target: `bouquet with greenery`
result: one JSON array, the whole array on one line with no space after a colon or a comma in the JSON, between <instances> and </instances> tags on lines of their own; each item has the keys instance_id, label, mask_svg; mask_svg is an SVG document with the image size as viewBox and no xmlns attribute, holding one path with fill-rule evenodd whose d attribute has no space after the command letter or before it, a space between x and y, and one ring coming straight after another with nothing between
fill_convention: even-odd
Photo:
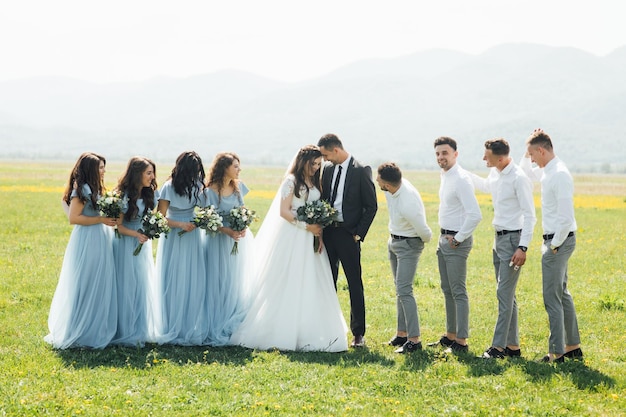
<instances>
[{"instance_id":1,"label":"bouquet with greenery","mask_svg":"<svg viewBox=\"0 0 626 417\"><path fill-rule=\"evenodd\" d=\"M195 215L191 222L195 224L199 228L205 230L207 235L215 236L217 233L219 228L223 226L223 220L222 216L218 213L215 206L211 205L203 208L196 208ZM187 231L182 230L177 233L180 237Z\"/></svg>"},{"instance_id":2,"label":"bouquet with greenery","mask_svg":"<svg viewBox=\"0 0 626 417\"><path fill-rule=\"evenodd\" d=\"M238 231L242 231L246 229L253 221L258 221L259 217L257 216L255 211L248 208L244 206L238 206L233 208L228 212L224 214L225 219L229 224L231 229ZM238 253L238 243L236 240L231 251L231 255Z\"/></svg>"},{"instance_id":3,"label":"bouquet with greenery","mask_svg":"<svg viewBox=\"0 0 626 417\"><path fill-rule=\"evenodd\" d=\"M298 207L296 211L297 219L308 224L317 224L324 228L337 219L337 210L332 207L327 201L319 199L321 200L308 201L302 206ZM314 235L314 252L317 252L319 247L319 237Z\"/></svg>"},{"instance_id":4,"label":"bouquet with greenery","mask_svg":"<svg viewBox=\"0 0 626 417\"><path fill-rule=\"evenodd\" d=\"M97 201L97 207L101 215L106 217L118 219L126 205L126 200L122 199L120 193L117 191L107 191L104 195L99 197ZM119 238L121 237L118 230L117 225L114 228L115 232L115 236Z\"/></svg>"},{"instance_id":5,"label":"bouquet with greenery","mask_svg":"<svg viewBox=\"0 0 626 417\"><path fill-rule=\"evenodd\" d=\"M153 211L144 215L142 219L142 225L138 232L145 235L150 239L159 238L163 234L167 239L167 236L170 231L167 220L160 211ZM142 249L143 243L139 243L133 253L134 257L138 255Z\"/></svg>"}]
</instances>

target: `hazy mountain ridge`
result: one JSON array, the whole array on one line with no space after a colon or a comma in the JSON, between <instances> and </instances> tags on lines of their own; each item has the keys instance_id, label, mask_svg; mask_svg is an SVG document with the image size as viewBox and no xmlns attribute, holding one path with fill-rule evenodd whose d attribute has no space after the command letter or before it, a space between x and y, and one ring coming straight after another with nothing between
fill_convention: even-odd
<instances>
[{"instance_id":1,"label":"hazy mountain ridge","mask_svg":"<svg viewBox=\"0 0 626 417\"><path fill-rule=\"evenodd\" d=\"M393 59L373 59L356 62L315 79L297 83L283 83L239 71L225 71L181 79L161 78L141 83L100 84L50 77L0 83L0 158L23 157L74 159L82 150L98 150L111 159L126 159L135 154L143 154L159 160L173 160L181 150L195 149L208 159L217 151L229 149L239 153L246 163L285 164L301 144L314 143L324 133L335 132L343 139L348 149L365 162L375 165L384 160L394 160L408 168L436 168L431 144L437 136L448 135L458 139L461 164L469 168L482 167L483 142L488 138L503 136L511 142L516 157L523 153L523 142L534 127L542 127L553 136L557 153L574 169L626 172L626 151L618 145L626 139L624 112L626 105L626 47L619 48L603 58L574 49L525 44L507 44L495 47L478 56L443 50L431 50Z\"/></svg>"}]
</instances>

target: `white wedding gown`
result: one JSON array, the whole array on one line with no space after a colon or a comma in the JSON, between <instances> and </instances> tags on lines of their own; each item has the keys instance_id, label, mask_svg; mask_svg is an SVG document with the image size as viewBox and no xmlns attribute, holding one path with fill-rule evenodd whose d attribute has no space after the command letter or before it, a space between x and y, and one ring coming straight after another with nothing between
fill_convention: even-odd
<instances>
[{"instance_id":1,"label":"white wedding gown","mask_svg":"<svg viewBox=\"0 0 626 417\"><path fill-rule=\"evenodd\" d=\"M257 272L252 305L246 317L230 339L231 344L264 350L274 349L289 351L315 351L338 352L347 350L347 327L338 301L326 252L316 253L313 247L313 234L296 226L279 216L279 200L278 195L255 238ZM314 187L308 194L302 191L300 199L293 195L294 176L288 176L283 182L279 191L281 199L293 196L291 207L293 213L308 200L313 201L320 198L320 191Z\"/></svg>"}]
</instances>

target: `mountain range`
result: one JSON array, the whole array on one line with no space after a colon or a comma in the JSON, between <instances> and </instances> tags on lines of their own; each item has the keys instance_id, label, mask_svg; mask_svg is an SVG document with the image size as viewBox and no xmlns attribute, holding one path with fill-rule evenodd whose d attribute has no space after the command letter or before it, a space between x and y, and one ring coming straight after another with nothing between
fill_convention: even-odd
<instances>
[{"instance_id":1,"label":"mountain range","mask_svg":"<svg viewBox=\"0 0 626 417\"><path fill-rule=\"evenodd\" d=\"M524 141L536 126L543 128L553 139L556 151L574 172L626 172L626 76L626 45L601 58L577 49L529 44L504 44L475 55L446 50L431 50L391 59L372 59L355 62L315 79L292 83L280 82L241 71L228 70L185 78L158 78L143 82L101 84L60 77L42 77L0 82L0 159L53 159L74 160L82 151L91 150L104 154L109 160L125 160L138 153L171 164L181 151L197 150L208 164L216 152L229 149L241 155L243 165L284 165L303 144L314 143L325 133L336 132L350 152L373 167L386 160L394 160L407 169L437 169L432 144L438 136L450 136L458 140L460 164L469 169L484 167L482 159L484 140L502 136L510 142L516 159L524 153Z\"/></svg>"}]
</instances>

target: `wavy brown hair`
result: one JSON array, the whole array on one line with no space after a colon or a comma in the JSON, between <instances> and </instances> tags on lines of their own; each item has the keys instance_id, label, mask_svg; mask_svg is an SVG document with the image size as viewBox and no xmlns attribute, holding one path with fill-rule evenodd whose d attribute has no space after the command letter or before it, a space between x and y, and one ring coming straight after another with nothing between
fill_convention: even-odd
<instances>
[{"instance_id":1,"label":"wavy brown hair","mask_svg":"<svg viewBox=\"0 0 626 417\"><path fill-rule=\"evenodd\" d=\"M97 202L98 196L104 194L105 190L102 176L100 174L100 162L104 162L106 167L106 159L101 155L91 152L86 152L81 154L70 174L68 182L62 199L69 205L71 200L71 194L75 188L78 196L83 203L87 203L87 197L83 193L83 187L86 183L90 188L92 192L91 197L91 201L94 208L97 208Z\"/></svg>"},{"instance_id":2,"label":"wavy brown hair","mask_svg":"<svg viewBox=\"0 0 626 417\"><path fill-rule=\"evenodd\" d=\"M306 188L306 192L309 193L309 188L306 182L306 167L312 165L315 159L322 157L319 147L314 145L308 145L301 148L298 153L291 169L290 173L294 175L295 181L294 195L298 198L300 198L300 192L302 188ZM321 190L320 173L321 169L318 169L314 174L312 178L313 185Z\"/></svg>"},{"instance_id":3,"label":"wavy brown hair","mask_svg":"<svg viewBox=\"0 0 626 417\"><path fill-rule=\"evenodd\" d=\"M205 178L205 172L201 157L195 151L187 151L180 154L176 161L175 167L173 168L170 176L174 190L178 194L182 196L188 196L190 202L194 196L196 201L200 201L200 194L203 190Z\"/></svg>"},{"instance_id":4,"label":"wavy brown hair","mask_svg":"<svg viewBox=\"0 0 626 417\"><path fill-rule=\"evenodd\" d=\"M216 155L212 163L208 179L207 187L210 187L214 185L217 187L218 195L221 201L221 193L224 185L223 184L226 170L236 161L241 163L240 159L237 154L230 152L223 152ZM239 188L238 181L232 179L231 183L236 193L240 193Z\"/></svg>"},{"instance_id":5,"label":"wavy brown hair","mask_svg":"<svg viewBox=\"0 0 626 417\"><path fill-rule=\"evenodd\" d=\"M155 191L157 188L157 183L154 178L149 187L143 187L142 182L144 172L150 167L152 167L156 179L156 167L155 163L147 158L137 156L130 159L125 172L119 180L116 188L120 193L128 198L128 209L124 216L125 220L129 221L137 217L141 217L153 208L155 204ZM145 205L144 212L139 215L138 210L137 201L139 198L143 199Z\"/></svg>"}]
</instances>

